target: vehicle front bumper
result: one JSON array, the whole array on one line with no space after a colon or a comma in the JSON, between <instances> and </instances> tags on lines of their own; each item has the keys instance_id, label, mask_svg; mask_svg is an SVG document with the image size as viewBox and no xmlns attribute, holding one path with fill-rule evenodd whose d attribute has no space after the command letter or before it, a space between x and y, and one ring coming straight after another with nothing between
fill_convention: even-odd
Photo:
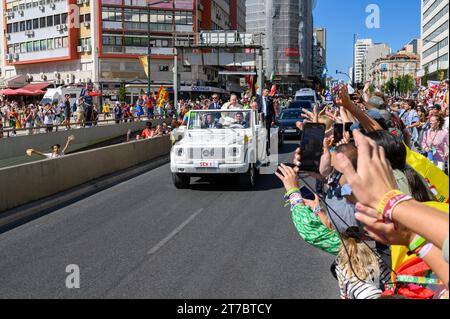
<instances>
[{"instance_id":1,"label":"vehicle front bumper","mask_svg":"<svg viewBox=\"0 0 450 319\"><path fill-rule=\"evenodd\" d=\"M199 175L226 174L242 174L248 172L249 167L249 163L229 164L219 164L219 168L207 168L197 167L193 164L187 164L171 163L171 172L181 174Z\"/></svg>"}]
</instances>

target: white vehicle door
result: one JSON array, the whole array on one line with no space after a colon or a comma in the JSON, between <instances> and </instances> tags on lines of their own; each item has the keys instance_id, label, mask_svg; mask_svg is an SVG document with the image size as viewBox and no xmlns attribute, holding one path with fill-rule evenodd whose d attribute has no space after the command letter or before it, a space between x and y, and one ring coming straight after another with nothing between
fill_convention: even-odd
<instances>
[{"instance_id":1,"label":"white vehicle door","mask_svg":"<svg viewBox=\"0 0 450 319\"><path fill-rule=\"evenodd\" d=\"M257 123L255 131L257 144L257 161L261 162L261 164L265 164L267 161L267 150L266 152L267 144L267 130L264 124L264 122L260 122L260 115L261 114L257 113L257 117L256 119Z\"/></svg>"}]
</instances>

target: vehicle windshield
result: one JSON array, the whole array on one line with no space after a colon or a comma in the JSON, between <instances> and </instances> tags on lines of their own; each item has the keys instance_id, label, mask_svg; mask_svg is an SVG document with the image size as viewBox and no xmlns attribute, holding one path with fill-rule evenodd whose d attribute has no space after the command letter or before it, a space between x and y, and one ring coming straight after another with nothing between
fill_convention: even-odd
<instances>
[{"instance_id":1,"label":"vehicle windshield","mask_svg":"<svg viewBox=\"0 0 450 319\"><path fill-rule=\"evenodd\" d=\"M234 129L247 129L251 127L252 119L252 110L224 111L216 110L218 111L190 111L188 129L227 129L229 128Z\"/></svg>"},{"instance_id":2,"label":"vehicle windshield","mask_svg":"<svg viewBox=\"0 0 450 319\"><path fill-rule=\"evenodd\" d=\"M315 97L311 95L303 95L301 96L296 96L296 101L304 101L315 102Z\"/></svg>"},{"instance_id":3,"label":"vehicle windshield","mask_svg":"<svg viewBox=\"0 0 450 319\"><path fill-rule=\"evenodd\" d=\"M299 110L284 110L280 115L280 120L284 120L299 119L301 118L301 113L303 113Z\"/></svg>"},{"instance_id":4,"label":"vehicle windshield","mask_svg":"<svg viewBox=\"0 0 450 319\"><path fill-rule=\"evenodd\" d=\"M312 109L312 105L311 102L305 101L294 101L289 104L289 109L297 109L304 108L310 110Z\"/></svg>"}]
</instances>

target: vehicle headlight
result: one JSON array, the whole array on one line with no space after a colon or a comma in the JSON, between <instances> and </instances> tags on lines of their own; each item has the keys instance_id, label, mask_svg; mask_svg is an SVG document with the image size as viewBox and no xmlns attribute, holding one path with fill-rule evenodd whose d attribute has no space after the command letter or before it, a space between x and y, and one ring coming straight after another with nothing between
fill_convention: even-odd
<instances>
[{"instance_id":1,"label":"vehicle headlight","mask_svg":"<svg viewBox=\"0 0 450 319\"><path fill-rule=\"evenodd\" d=\"M244 156L243 147L239 146L231 146L227 148L226 157L226 162L229 163L240 163L244 160Z\"/></svg>"},{"instance_id":2,"label":"vehicle headlight","mask_svg":"<svg viewBox=\"0 0 450 319\"><path fill-rule=\"evenodd\" d=\"M179 157L184 157L185 153L185 152L184 148L178 148L176 151L176 156Z\"/></svg>"},{"instance_id":3,"label":"vehicle headlight","mask_svg":"<svg viewBox=\"0 0 450 319\"><path fill-rule=\"evenodd\" d=\"M228 149L228 155L232 157L236 157L239 156L240 151L238 147L232 147Z\"/></svg>"}]
</instances>

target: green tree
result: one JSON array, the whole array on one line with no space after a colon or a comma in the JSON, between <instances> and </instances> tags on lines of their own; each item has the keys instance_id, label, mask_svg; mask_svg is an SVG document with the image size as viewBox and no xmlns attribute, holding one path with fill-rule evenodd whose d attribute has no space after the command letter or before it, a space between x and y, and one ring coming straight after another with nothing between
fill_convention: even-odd
<instances>
[{"instance_id":1,"label":"green tree","mask_svg":"<svg viewBox=\"0 0 450 319\"><path fill-rule=\"evenodd\" d=\"M118 98L120 102L125 102L127 93L126 87L124 82L122 82L117 94Z\"/></svg>"},{"instance_id":2,"label":"green tree","mask_svg":"<svg viewBox=\"0 0 450 319\"><path fill-rule=\"evenodd\" d=\"M444 70L440 70L439 72L438 70L438 76L437 74L438 81L443 81L445 76L445 72Z\"/></svg>"}]
</instances>

